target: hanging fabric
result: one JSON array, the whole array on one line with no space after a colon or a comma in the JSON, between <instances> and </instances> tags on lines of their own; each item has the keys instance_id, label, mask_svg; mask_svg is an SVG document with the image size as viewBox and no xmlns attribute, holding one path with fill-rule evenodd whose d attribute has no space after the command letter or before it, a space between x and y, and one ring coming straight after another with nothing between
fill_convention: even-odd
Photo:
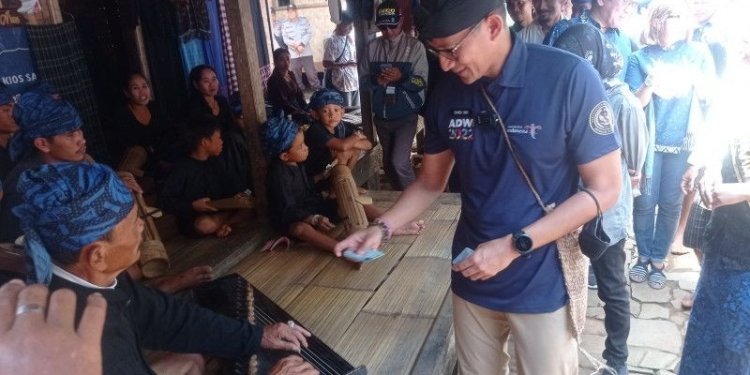
<instances>
[{"instance_id":1,"label":"hanging fabric","mask_svg":"<svg viewBox=\"0 0 750 375\"><path fill-rule=\"evenodd\" d=\"M223 49L221 29L221 21L219 13L219 5L217 0L207 0L206 3L210 25L210 36L204 40L204 47L206 54L207 63L213 67L216 72L220 85L220 94L226 97L229 97L228 80L226 70L224 53Z\"/></svg>"},{"instance_id":2,"label":"hanging fabric","mask_svg":"<svg viewBox=\"0 0 750 375\"><path fill-rule=\"evenodd\" d=\"M222 37L226 71L230 96L234 93L239 92L239 85L234 58L232 51L232 45L225 3L225 0L218 0L221 29L221 33Z\"/></svg>"},{"instance_id":3,"label":"hanging fabric","mask_svg":"<svg viewBox=\"0 0 750 375\"><path fill-rule=\"evenodd\" d=\"M206 0L182 0L174 2L177 14L178 34L184 40L188 40L195 37L204 38L210 33L210 23L208 15L208 11L206 5Z\"/></svg>"}]
</instances>

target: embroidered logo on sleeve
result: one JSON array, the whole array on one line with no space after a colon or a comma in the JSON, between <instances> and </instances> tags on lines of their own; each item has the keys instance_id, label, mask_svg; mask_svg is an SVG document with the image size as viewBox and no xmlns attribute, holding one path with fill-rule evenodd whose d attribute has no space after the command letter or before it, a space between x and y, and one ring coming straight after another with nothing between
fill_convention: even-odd
<instances>
[{"instance_id":1,"label":"embroidered logo on sleeve","mask_svg":"<svg viewBox=\"0 0 750 375\"><path fill-rule=\"evenodd\" d=\"M590 114L589 121L589 125L593 132L599 135L608 135L614 132L613 114L610 106L608 102L602 101L594 107Z\"/></svg>"}]
</instances>

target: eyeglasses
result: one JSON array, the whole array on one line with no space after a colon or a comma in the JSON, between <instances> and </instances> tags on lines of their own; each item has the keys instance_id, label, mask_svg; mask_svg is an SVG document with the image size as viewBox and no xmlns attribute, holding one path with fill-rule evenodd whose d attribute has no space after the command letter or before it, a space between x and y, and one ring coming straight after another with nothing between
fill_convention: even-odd
<instances>
[{"instance_id":1,"label":"eyeglasses","mask_svg":"<svg viewBox=\"0 0 750 375\"><path fill-rule=\"evenodd\" d=\"M438 49L428 45L426 49L429 52L438 57L443 57L455 62L458 58L457 53L460 48L463 44L469 37L472 34L477 30L484 20L483 18L480 22L473 26L469 32L454 46L452 48Z\"/></svg>"},{"instance_id":2,"label":"eyeglasses","mask_svg":"<svg viewBox=\"0 0 750 375\"><path fill-rule=\"evenodd\" d=\"M390 29L392 30L397 28L399 26L397 25L382 25L377 27L381 30Z\"/></svg>"}]
</instances>

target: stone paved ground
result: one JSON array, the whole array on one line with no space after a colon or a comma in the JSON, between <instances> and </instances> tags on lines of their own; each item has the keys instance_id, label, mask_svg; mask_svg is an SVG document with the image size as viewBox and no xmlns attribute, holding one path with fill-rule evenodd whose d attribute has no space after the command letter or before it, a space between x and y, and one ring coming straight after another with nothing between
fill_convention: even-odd
<instances>
[{"instance_id":1,"label":"stone paved ground","mask_svg":"<svg viewBox=\"0 0 750 375\"><path fill-rule=\"evenodd\" d=\"M667 267L668 284L663 290L653 290L645 283L641 284L631 283L629 287L631 291L631 328L628 344L630 354L628 362L630 374L639 374L667 375L676 373L679 363L682 344L686 330L689 311L682 310L680 302L685 294L694 291L699 273L699 265L693 253L682 255L670 255ZM584 330L582 342L583 348L600 360L604 344L605 333L603 321L604 315L602 304L594 290L590 290L587 315L588 319ZM595 369L585 358L581 357L580 375L588 375ZM634 260L636 255L633 245L630 241L626 247Z\"/></svg>"}]
</instances>

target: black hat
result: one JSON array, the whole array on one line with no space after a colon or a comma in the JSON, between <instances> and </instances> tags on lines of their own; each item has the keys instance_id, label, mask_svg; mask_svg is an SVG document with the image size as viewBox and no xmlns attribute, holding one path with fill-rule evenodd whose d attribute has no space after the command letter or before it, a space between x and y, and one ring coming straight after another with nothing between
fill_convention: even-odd
<instances>
[{"instance_id":1,"label":"black hat","mask_svg":"<svg viewBox=\"0 0 750 375\"><path fill-rule=\"evenodd\" d=\"M450 36L475 25L492 11L503 6L501 0L433 0L427 4L425 8L429 11L429 16L425 20L420 31L420 38L425 39L441 38Z\"/></svg>"},{"instance_id":2,"label":"black hat","mask_svg":"<svg viewBox=\"0 0 750 375\"><path fill-rule=\"evenodd\" d=\"M297 8L297 6L293 3L289 3L287 6L287 10L296 10Z\"/></svg>"},{"instance_id":3,"label":"black hat","mask_svg":"<svg viewBox=\"0 0 750 375\"><path fill-rule=\"evenodd\" d=\"M388 0L389 1L385 1L378 6L376 12L376 18L375 22L376 26L393 26L398 25L400 20L401 16L400 10L396 2Z\"/></svg>"}]
</instances>

